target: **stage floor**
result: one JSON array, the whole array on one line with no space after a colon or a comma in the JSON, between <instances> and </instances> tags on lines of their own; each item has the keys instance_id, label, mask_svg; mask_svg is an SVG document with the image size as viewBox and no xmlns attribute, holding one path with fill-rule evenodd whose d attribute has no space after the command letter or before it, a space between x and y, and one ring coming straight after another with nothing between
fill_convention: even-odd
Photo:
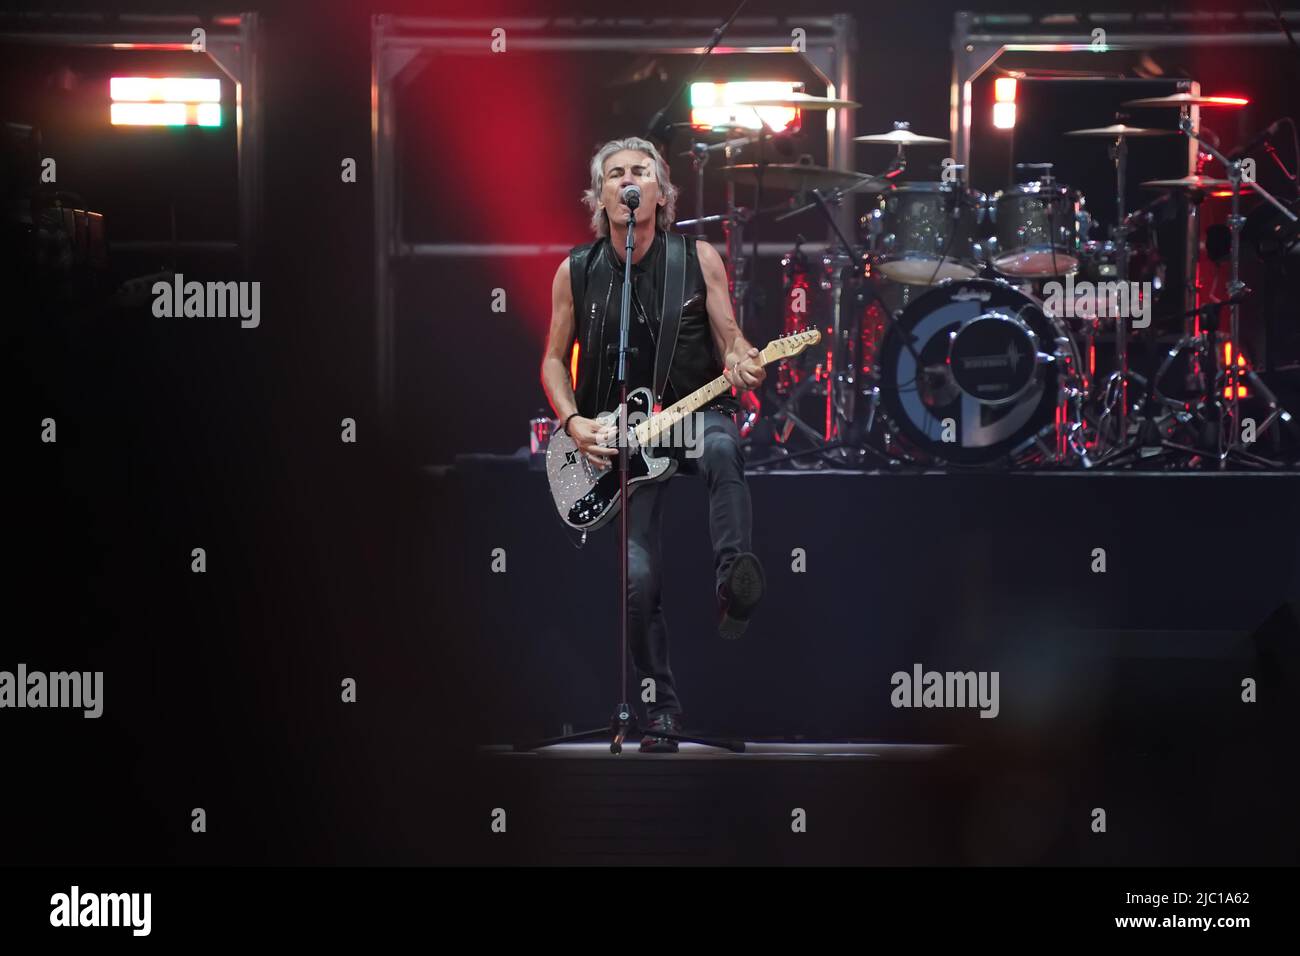
<instances>
[{"instance_id":1,"label":"stage floor","mask_svg":"<svg viewBox=\"0 0 1300 956\"><path fill-rule=\"evenodd\" d=\"M933 759L953 750L950 745L891 743L830 743L745 741L745 751L738 754L722 748L692 743L681 743L678 754L642 753L638 750L639 740L626 744L621 754L611 754L609 741L595 743L570 743L547 746L533 751L516 751L509 745L482 747L482 753L498 757L574 760L675 759L732 761L811 760L876 760L896 761Z\"/></svg>"},{"instance_id":2,"label":"stage floor","mask_svg":"<svg viewBox=\"0 0 1300 956\"><path fill-rule=\"evenodd\" d=\"M481 748L476 759L465 809L485 821L476 838L475 861L505 864L766 865L1099 865L1296 864L1295 771L1276 749L1281 740L1209 741L1191 735L1149 748L1095 753L1065 734L1051 747L1033 755L996 749L898 743L754 743L752 752L737 755L688 744L677 754L642 755L629 748L615 758L605 742L557 746L534 753L513 753L502 747ZM1107 813L1105 832L1092 829L1098 807ZM505 829L488 831L488 813Z\"/></svg>"},{"instance_id":3,"label":"stage floor","mask_svg":"<svg viewBox=\"0 0 1300 956\"><path fill-rule=\"evenodd\" d=\"M706 488L697 478L671 479L664 510L664 591L674 673L688 732L750 741L744 755L687 743L678 754L608 753L608 738L517 754L501 742L536 743L574 729L604 728L619 696L616 536L599 530L580 549L553 512L543 476L515 463L468 462L427 476L425 583L431 633L457 635L437 648L473 692L474 790L465 794L467 812L504 811L508 830L475 843L478 861L600 863L987 865L1039 863L1098 865L1295 864L1299 830L1293 762L1296 696L1276 682L1255 707L1241 702L1242 678L1281 681L1296 658L1293 626L1261 640L1256 629L1300 592L1300 476L1292 474L987 473L881 474L788 471L751 475L755 550L764 564L769 594L741 641L723 641L716 630ZM917 669L1000 674L997 719L970 708L901 706L892 699L893 675ZM1090 829L1097 807L1109 814L1106 835ZM797 810L806 813L806 831L791 830Z\"/></svg>"}]
</instances>

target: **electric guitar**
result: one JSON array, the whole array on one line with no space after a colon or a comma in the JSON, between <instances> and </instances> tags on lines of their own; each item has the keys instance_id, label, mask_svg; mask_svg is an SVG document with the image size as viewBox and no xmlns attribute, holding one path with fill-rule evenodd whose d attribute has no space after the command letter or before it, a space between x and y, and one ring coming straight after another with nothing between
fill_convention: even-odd
<instances>
[{"instance_id":1,"label":"electric guitar","mask_svg":"<svg viewBox=\"0 0 1300 956\"><path fill-rule=\"evenodd\" d=\"M546 470L552 497L561 519L573 529L585 531L597 529L618 514L621 492L617 459L611 459L612 468L599 469L579 450L574 439L561 430L550 437L546 455ZM629 496L643 484L665 480L677 470L678 460L671 455L654 455L656 447L690 433L686 427L674 431L674 427L711 400L732 388L722 375L669 407L654 414L652 391L648 388L638 388L629 393L623 429L627 439ZM765 365L797 355L820 340L820 331L811 329L772 340L760 353L760 363ZM595 420L604 424L618 424L619 409L599 414Z\"/></svg>"}]
</instances>

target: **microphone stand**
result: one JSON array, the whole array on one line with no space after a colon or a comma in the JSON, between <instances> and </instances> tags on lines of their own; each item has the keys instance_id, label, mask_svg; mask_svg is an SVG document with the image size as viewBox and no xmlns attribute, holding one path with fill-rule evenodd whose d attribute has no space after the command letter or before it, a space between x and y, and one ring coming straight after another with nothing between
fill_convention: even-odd
<instances>
[{"instance_id":1,"label":"microphone stand","mask_svg":"<svg viewBox=\"0 0 1300 956\"><path fill-rule=\"evenodd\" d=\"M619 453L617 457L620 487L620 511L619 522L620 544L620 688L619 704L611 720L611 753L619 754L629 731L636 733L636 720L627 701L627 662L630 604L628 595L629 581L629 464L631 448L627 426L627 365L631 304L631 272L635 238L636 211L640 199L625 197L629 212L625 233L624 278L621 293L621 316L615 380L619 391L619 405L616 421Z\"/></svg>"},{"instance_id":2,"label":"microphone stand","mask_svg":"<svg viewBox=\"0 0 1300 956\"><path fill-rule=\"evenodd\" d=\"M667 145L671 138L671 128L663 127L663 117L686 89L692 77L697 73L716 47L747 4L749 0L741 0L729 18L716 27L709 42L679 85L660 110L654 114L647 126L647 138L653 140L657 139Z\"/></svg>"},{"instance_id":3,"label":"microphone stand","mask_svg":"<svg viewBox=\"0 0 1300 956\"><path fill-rule=\"evenodd\" d=\"M557 744L577 742L611 735L610 752L615 755L621 754L626 739L649 732L640 727L628 703L628 653L630 624L629 577L629 462L633 450L631 429L627 427L628 396L627 365L632 283L631 271L635 241L636 210L640 202L639 196L626 196L622 199L629 209L626 233L620 325L615 378L618 387L619 403L616 418L620 494L619 501L620 611L620 679L619 702L607 726L527 744L514 744L514 751L533 750ZM693 742L741 753L745 751L744 741L710 739L654 730L652 736L683 742Z\"/></svg>"}]
</instances>

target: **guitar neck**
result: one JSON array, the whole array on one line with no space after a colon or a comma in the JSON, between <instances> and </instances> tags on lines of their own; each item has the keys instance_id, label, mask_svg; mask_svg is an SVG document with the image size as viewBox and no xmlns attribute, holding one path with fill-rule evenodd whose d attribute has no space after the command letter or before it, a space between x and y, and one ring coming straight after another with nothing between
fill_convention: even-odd
<instances>
[{"instance_id":1,"label":"guitar neck","mask_svg":"<svg viewBox=\"0 0 1300 956\"><path fill-rule=\"evenodd\" d=\"M670 407L665 409L643 422L634 429L637 443L643 445L651 444L662 434L707 403L732 388L724 376L720 376L690 394ZM769 347L760 352L760 363L765 366L786 357L787 353Z\"/></svg>"}]
</instances>

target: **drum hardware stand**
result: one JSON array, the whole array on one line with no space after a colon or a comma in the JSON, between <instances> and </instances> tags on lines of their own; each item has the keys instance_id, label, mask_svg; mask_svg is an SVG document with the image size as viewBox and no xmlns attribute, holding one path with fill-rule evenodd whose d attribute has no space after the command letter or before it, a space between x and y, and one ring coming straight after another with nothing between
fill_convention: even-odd
<instances>
[{"instance_id":1,"label":"drum hardware stand","mask_svg":"<svg viewBox=\"0 0 1300 956\"><path fill-rule=\"evenodd\" d=\"M846 321L847 312L844 273L850 270L854 278L862 278L863 272L858 255L837 224L827 202L839 202L844 195L868 185L878 184L897 172L892 166L886 173L846 188L839 188L825 195L815 188L806 191L813 201L782 212L774 221L782 221L816 207L825 219L843 251L828 254L828 259L836 265L832 275L831 327L829 333L828 360L824 368L826 393L826 429L820 433L797 415L794 407L820 379L809 377L796 384L771 417L786 422L782 443L795 428L818 443L818 447L755 464L753 468L816 454L825 460L859 463L869 455L892 467L900 462L872 446L867 437L874 421L879 388L864 389L862 395L869 398L870 410L866 428L856 428L857 373L852 348L845 338L854 334L856 323ZM887 321L893 321L892 311L880 302ZM915 353L914 347L909 340L906 346ZM861 315L861 310L855 307L853 315Z\"/></svg>"},{"instance_id":2,"label":"drum hardware stand","mask_svg":"<svg viewBox=\"0 0 1300 956\"><path fill-rule=\"evenodd\" d=\"M865 439L865 432L852 441L844 440L851 432L856 410L858 369L849 359L850 351L843 341L845 333L852 331L844 327L844 304L843 269L836 271L837 283L834 294L831 362L833 366L828 387L830 430L827 438L858 450L859 454L868 453L890 463L892 459L872 447ZM808 191L840 245L854 278L862 278L863 270L856 252L837 224L826 199L815 187ZM902 341L920 367L920 359L910 335L901 335ZM895 318L884 302L880 302L887 326L892 326ZM844 191L838 191L834 198L838 202ZM863 309L854 309L854 315L862 315ZM872 388L873 398L878 397L878 389Z\"/></svg>"},{"instance_id":3,"label":"drum hardware stand","mask_svg":"<svg viewBox=\"0 0 1300 956\"><path fill-rule=\"evenodd\" d=\"M1243 287L1234 298L1207 304L1191 312L1206 319L1200 334L1184 336L1169 349L1151 383L1150 401L1160 407L1168 409L1181 424L1187 425L1198 419L1206 426L1213 437L1213 448L1195 448L1163 438L1160 447L1200 458L1211 455L1221 459L1223 455L1222 430L1223 411L1219 393L1224 386L1218 379L1218 332L1222 307L1238 304L1249 295L1249 289ZM1184 352L1189 353L1189 362L1200 362L1204 377L1199 387L1201 399L1194 405L1163 395L1160 386L1174 360ZM1271 410L1256 432L1261 435L1277 420L1290 421L1290 416L1279 405L1274 394L1262 381L1253 369L1248 367L1244 375ZM1279 464L1242 448L1234 454L1241 463L1263 467L1281 467Z\"/></svg>"},{"instance_id":4,"label":"drum hardware stand","mask_svg":"<svg viewBox=\"0 0 1300 956\"><path fill-rule=\"evenodd\" d=\"M626 234L620 327L615 376L620 398L618 424L618 465L620 488L619 531L620 565L620 701L607 726L513 747L515 751L535 750L541 747L611 736L610 753L621 754L625 739L645 733L627 702L630 603L628 594L629 576L629 463L632 449L627 415L628 403L627 360L630 351L629 342L632 278L631 271L635 241L636 202L628 199L629 212ZM653 735L681 742L692 742L742 753L746 749L743 741L714 739L657 731Z\"/></svg>"},{"instance_id":5,"label":"drum hardware stand","mask_svg":"<svg viewBox=\"0 0 1300 956\"><path fill-rule=\"evenodd\" d=\"M732 296L733 309L739 328L744 331L753 299L752 289L754 285L750 272L757 268L759 236L756 221L769 210L761 210L763 191L762 182L765 167L769 164L766 158L766 142L778 136L760 116L761 129L756 138L742 138L725 142L723 146L726 165L734 165L746 146L757 143L758 149L755 163L756 183L756 197L753 211L737 206L734 181L727 177L724 187L726 212L717 218L723 225L724 239L727 252L726 261ZM745 254L746 233L745 227L752 224L752 257Z\"/></svg>"},{"instance_id":6,"label":"drum hardware stand","mask_svg":"<svg viewBox=\"0 0 1300 956\"><path fill-rule=\"evenodd\" d=\"M1128 437L1128 384L1131 377L1128 360L1128 329L1123 316L1115 316L1117 370L1107 379L1106 392L1110 390L1112 383L1118 383L1117 445L1112 454L1103 455L1098 464L1108 458L1114 458L1135 446ZM1121 133L1110 148L1116 175L1116 223L1112 233L1116 251L1118 271L1121 281L1129 281L1129 254L1127 230L1125 220L1125 177L1127 158L1127 138ZM1099 441L1105 441L1105 434L1099 430ZM1103 421L1110 412L1109 406L1102 417Z\"/></svg>"},{"instance_id":7,"label":"drum hardware stand","mask_svg":"<svg viewBox=\"0 0 1300 956\"><path fill-rule=\"evenodd\" d=\"M1143 450L1152 447L1143 443L1151 436L1143 433L1140 422L1138 434L1130 437L1130 418L1129 383L1134 382L1144 389L1148 386L1146 379L1130 370L1128 356L1129 318L1116 314L1115 322L1117 370L1108 377L1103 388L1104 410L1098 421L1098 446L1104 448L1109 441L1105 427L1106 420L1114 413L1116 424L1115 446L1107 449L1094 461L1094 465L1108 465L1123 460L1130 454L1143 455ZM1119 281L1128 282L1130 277L1129 233L1132 225L1125 211L1125 184L1127 160L1127 137L1121 132L1110 148L1116 174L1116 223L1111 232L1115 248Z\"/></svg>"},{"instance_id":8,"label":"drum hardware stand","mask_svg":"<svg viewBox=\"0 0 1300 956\"><path fill-rule=\"evenodd\" d=\"M1200 148L1224 166L1232 187L1231 211L1228 221L1231 236L1229 296L1229 341L1231 345L1231 357L1224 377L1229 390L1228 409L1229 424L1225 435L1220 428L1218 460L1222 470L1231 458L1249 464L1272 466L1277 465L1247 450L1240 441L1240 371L1241 367L1240 300L1246 288L1240 277L1240 238L1245 219L1240 210L1241 195L1243 184L1247 185L1294 223L1298 218L1252 178L1249 182L1243 178L1242 157L1230 160L1200 136L1199 131L1194 129L1190 117L1182 117L1179 124L1180 130L1198 143ZM1217 385L1213 390L1215 408L1220 407ZM1213 385L1216 376L1207 373L1207 381ZM1212 352L1218 345L1213 335L1211 339ZM1271 414L1266 420L1270 425L1275 416ZM1274 398L1273 409L1277 408Z\"/></svg>"},{"instance_id":9,"label":"drum hardware stand","mask_svg":"<svg viewBox=\"0 0 1300 956\"><path fill-rule=\"evenodd\" d=\"M827 444L826 436L820 431L807 423L794 412L793 407L816 385L820 383L822 377L818 374L807 376L792 388L772 417L775 420L784 420L786 425L779 440L784 444L793 430L797 429L813 441L823 444Z\"/></svg>"},{"instance_id":10,"label":"drum hardware stand","mask_svg":"<svg viewBox=\"0 0 1300 956\"><path fill-rule=\"evenodd\" d=\"M1080 358L1070 349L1071 341L1067 337L1059 336L1055 339L1054 352L1054 361L1057 366L1057 403L1054 426L1054 447L1049 457L1053 464L1067 464L1073 455L1086 468L1094 465L1088 456L1082 409L1086 393L1078 366Z\"/></svg>"},{"instance_id":11,"label":"drum hardware stand","mask_svg":"<svg viewBox=\"0 0 1300 956\"><path fill-rule=\"evenodd\" d=\"M1201 301L1201 287L1199 283L1201 207L1207 195L1197 189L1188 194L1187 222L1189 254L1185 263L1185 285L1184 308L1188 313L1199 308ZM1197 145L1194 173L1199 176L1211 156ZM1188 376L1190 381L1199 382L1204 373L1198 358L1194 354ZM1196 335L1200 333L1200 316L1188 314L1188 324L1183 328L1186 333ZM1183 107L1180 111L1180 128L1183 120L1191 121L1190 107Z\"/></svg>"},{"instance_id":12,"label":"drum hardware stand","mask_svg":"<svg viewBox=\"0 0 1300 956\"><path fill-rule=\"evenodd\" d=\"M755 282L752 272L757 270L759 259L758 249L759 243L758 215L751 215L747 220L752 226L749 238L752 244L752 253L750 257L745 257L743 248L745 237L738 234L735 250L735 309L738 326L744 331L753 306ZM756 210L762 209L764 171L769 164L767 157L767 143L778 135L755 109L755 113L761 125L757 138L757 154L755 158L755 174L756 186L754 206ZM726 189L729 214L734 208L734 182L728 179ZM726 153L728 165L734 162L730 148ZM730 233L728 233L728 253L733 254Z\"/></svg>"},{"instance_id":13,"label":"drum hardware stand","mask_svg":"<svg viewBox=\"0 0 1300 956\"><path fill-rule=\"evenodd\" d=\"M1207 427L1214 446L1209 449L1181 444L1163 437L1160 446L1190 456L1193 461L1209 457L1217 458L1222 444L1221 439L1223 420L1222 402L1218 399L1218 341L1219 313L1227 302L1214 302L1192 311L1192 315L1183 317L1197 322L1202 315L1206 320L1203 330L1195 336L1184 336L1167 352L1151 381L1151 400L1155 405L1166 408L1177 418L1180 424L1190 424L1197 419L1203 425L1202 439ZM1198 358L1205 378L1199 385L1201 398L1193 405L1166 396L1160 389L1160 383L1174 361L1182 351L1191 351L1190 360L1195 363Z\"/></svg>"},{"instance_id":14,"label":"drum hardware stand","mask_svg":"<svg viewBox=\"0 0 1300 956\"><path fill-rule=\"evenodd\" d=\"M706 218L704 214L704 190L705 172L709 159L709 144L698 142L693 142L690 151L696 186L695 193L696 218L693 223L697 239L701 240L705 239L706 234L705 230Z\"/></svg>"},{"instance_id":15,"label":"drum hardware stand","mask_svg":"<svg viewBox=\"0 0 1300 956\"><path fill-rule=\"evenodd\" d=\"M1116 371L1106 378L1102 392L1102 411L1097 420L1097 445L1102 448L1108 441L1108 428L1111 421L1128 428L1130 415L1122 414L1129 395L1126 385L1131 382L1144 391L1149 383L1144 376L1130 370L1128 374L1122 376ZM1151 447L1143 443L1150 437L1142 432L1143 420L1138 420L1137 432L1130 438L1126 432L1118 434L1113 445L1093 460L1094 466L1103 467L1127 463L1130 456L1143 457L1145 450Z\"/></svg>"},{"instance_id":16,"label":"drum hardware stand","mask_svg":"<svg viewBox=\"0 0 1300 956\"><path fill-rule=\"evenodd\" d=\"M1096 463L1089 459L1082 411L1085 392L1080 389L1077 368L1078 357L1070 348L1071 342L1067 337L1059 336L1054 339L1054 351L1050 354L1040 353L1040 361L1056 367L1056 399L1053 423L1042 428L1007 453L1007 460L1015 467L1019 457L1036 447L1041 453L1043 462L1050 465L1068 465L1073 456L1088 469ZM1052 438L1051 445L1045 439L1050 434Z\"/></svg>"},{"instance_id":17,"label":"drum hardware stand","mask_svg":"<svg viewBox=\"0 0 1300 956\"><path fill-rule=\"evenodd\" d=\"M785 422L778 431L777 444L784 446L793 431L797 430L817 445L810 451L787 453L783 460L801 459L809 454L819 454L826 451L834 444L836 448L843 447L843 442L832 442L830 435L830 416L833 405L833 369L823 362L818 364L800 380L796 381L780 401L778 409L770 415L775 428L776 422ZM826 390L826 429L821 431L806 422L796 411L797 404L816 386L823 386ZM792 262L797 260L806 275L809 270L802 249L805 238L800 234L796 239ZM836 305L834 324L838 329L838 296L842 270L845 266L841 264L834 274ZM836 343L834 339L828 343L831 354L835 355Z\"/></svg>"}]
</instances>

